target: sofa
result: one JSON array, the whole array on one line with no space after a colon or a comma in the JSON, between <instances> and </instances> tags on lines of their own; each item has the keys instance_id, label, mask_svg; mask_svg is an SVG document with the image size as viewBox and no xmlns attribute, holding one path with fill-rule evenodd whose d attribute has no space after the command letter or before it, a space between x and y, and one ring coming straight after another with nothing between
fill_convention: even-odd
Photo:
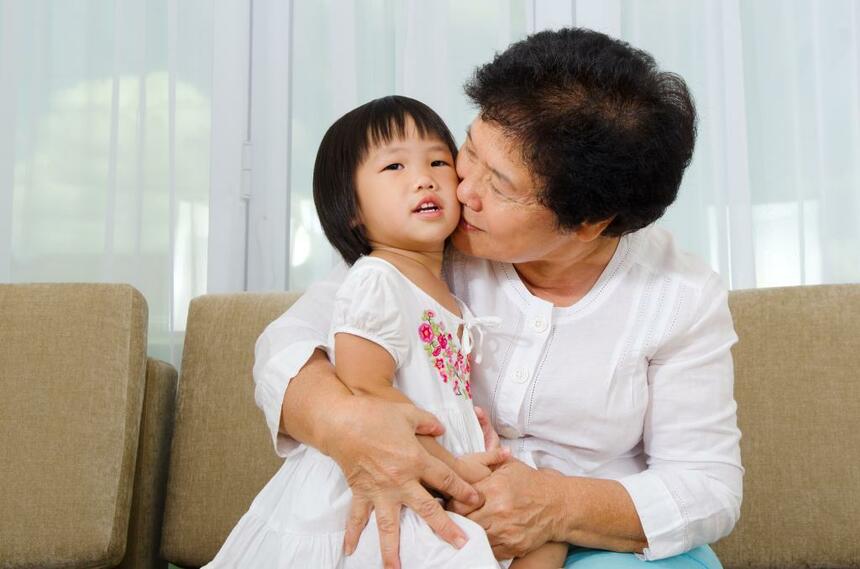
<instances>
[{"instance_id":1,"label":"sofa","mask_svg":"<svg viewBox=\"0 0 860 569\"><path fill-rule=\"evenodd\" d=\"M740 340L733 350L736 372L735 387L746 477L741 519L733 533L714 546L726 569L788 569L813 567L860 568L860 289L860 285L826 285L731 292L730 306ZM260 488L279 467L262 414L255 405L251 377L254 342L268 323L284 312L299 295L292 293L246 293L198 297L190 307L174 414L163 405L156 420L173 428L163 514L150 500L148 522L159 526L161 559L144 561L137 567L164 567L166 561L183 568L200 567L211 559ZM0 567L34 567L11 562L0 539ZM44 345L34 332L21 332L18 343ZM17 516L4 507L0 513L0 538L10 525L3 519ZM5 373L8 355L0 350L0 373ZM16 461L29 461L26 449L15 452ZM0 469L0 496L6 501L3 475ZM128 545L134 548L135 532L128 530ZM33 350L27 357L44 357L45 350ZM48 544L35 544L32 551L47 551ZM62 567L109 567L113 565L67 565ZM71 492L78 478L65 482ZM140 490L134 478L134 499ZM113 530L121 536L122 526Z\"/></svg>"},{"instance_id":2,"label":"sofa","mask_svg":"<svg viewBox=\"0 0 860 569\"><path fill-rule=\"evenodd\" d=\"M161 522L176 389L177 373L172 366L146 356L148 313L144 297L132 286L107 284L32 284L28 285L0 285L0 568L36 568L167 567L159 553Z\"/></svg>"}]
</instances>

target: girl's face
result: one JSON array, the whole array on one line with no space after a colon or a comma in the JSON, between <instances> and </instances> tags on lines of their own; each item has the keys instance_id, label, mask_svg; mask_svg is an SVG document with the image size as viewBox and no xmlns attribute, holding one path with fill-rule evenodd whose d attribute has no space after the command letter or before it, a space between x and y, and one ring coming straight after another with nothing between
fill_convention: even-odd
<instances>
[{"instance_id":1,"label":"girl's face","mask_svg":"<svg viewBox=\"0 0 860 569\"><path fill-rule=\"evenodd\" d=\"M366 235L373 247L384 246L419 252L440 252L445 240L456 229L460 216L460 205L456 196L458 180L453 157L447 145L438 138L420 138L411 119L407 124L405 137L370 149L367 157L357 170L356 183L360 222L364 225Z\"/></svg>"}]
</instances>

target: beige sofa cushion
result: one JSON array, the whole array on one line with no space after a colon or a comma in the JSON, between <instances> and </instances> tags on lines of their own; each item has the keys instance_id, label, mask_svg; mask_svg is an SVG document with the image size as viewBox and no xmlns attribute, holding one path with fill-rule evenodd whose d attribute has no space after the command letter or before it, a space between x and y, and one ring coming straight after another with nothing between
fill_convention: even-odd
<instances>
[{"instance_id":1,"label":"beige sofa cushion","mask_svg":"<svg viewBox=\"0 0 860 569\"><path fill-rule=\"evenodd\" d=\"M0 567L110 567L121 561L125 548L144 387L147 308L143 296L131 286L99 284L38 284L30 285L0 285L0 505Z\"/></svg>"},{"instance_id":2,"label":"beige sofa cushion","mask_svg":"<svg viewBox=\"0 0 860 569\"><path fill-rule=\"evenodd\" d=\"M279 467L281 460L275 455L262 413L255 405L252 375L255 342L266 326L289 307L299 295L283 293L260 294L209 295L194 299L190 307L179 384L162 539L162 554L176 565L198 567L211 560L254 497Z\"/></svg>"},{"instance_id":3,"label":"beige sofa cushion","mask_svg":"<svg viewBox=\"0 0 860 569\"><path fill-rule=\"evenodd\" d=\"M740 340L734 350L736 375L735 388L742 439L742 457L746 472L741 518L733 534L714 547L726 568L860 567L860 362L860 285L833 285L738 291L730 294L730 307Z\"/></svg>"}]
</instances>

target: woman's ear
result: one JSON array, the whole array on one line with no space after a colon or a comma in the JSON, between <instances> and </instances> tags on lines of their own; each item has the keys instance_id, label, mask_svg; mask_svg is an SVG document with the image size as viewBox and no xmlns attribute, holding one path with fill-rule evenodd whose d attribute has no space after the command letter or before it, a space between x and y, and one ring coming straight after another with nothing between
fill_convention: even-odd
<instances>
[{"instance_id":1,"label":"woman's ear","mask_svg":"<svg viewBox=\"0 0 860 569\"><path fill-rule=\"evenodd\" d=\"M590 242L601 236L603 232L615 218L615 216L610 217L610 218L596 222L583 222L574 232L580 241L585 242Z\"/></svg>"}]
</instances>

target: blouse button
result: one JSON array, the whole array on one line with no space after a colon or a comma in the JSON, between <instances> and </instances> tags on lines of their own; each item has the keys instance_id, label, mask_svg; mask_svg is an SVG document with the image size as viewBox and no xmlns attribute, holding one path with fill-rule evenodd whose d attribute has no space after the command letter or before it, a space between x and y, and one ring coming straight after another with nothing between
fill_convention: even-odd
<instances>
[{"instance_id":1,"label":"blouse button","mask_svg":"<svg viewBox=\"0 0 860 569\"><path fill-rule=\"evenodd\" d=\"M548 326L547 321L541 317L537 317L532 321L532 325L535 331L541 333L547 330Z\"/></svg>"},{"instance_id":2,"label":"blouse button","mask_svg":"<svg viewBox=\"0 0 860 569\"><path fill-rule=\"evenodd\" d=\"M529 378L529 370L525 368L517 368L514 373L513 380L517 383L521 384L527 382Z\"/></svg>"}]
</instances>

